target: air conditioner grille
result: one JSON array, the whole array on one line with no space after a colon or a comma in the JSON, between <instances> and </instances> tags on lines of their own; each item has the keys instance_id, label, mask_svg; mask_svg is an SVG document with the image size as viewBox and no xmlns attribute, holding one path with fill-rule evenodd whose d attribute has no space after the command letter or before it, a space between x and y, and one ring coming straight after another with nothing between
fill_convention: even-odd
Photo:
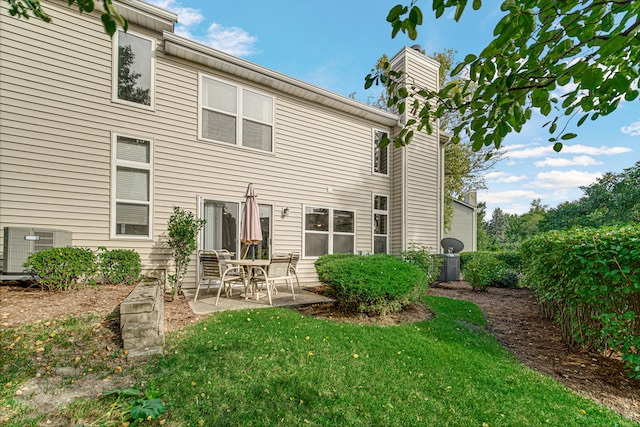
<instances>
[{"instance_id":1,"label":"air conditioner grille","mask_svg":"<svg viewBox=\"0 0 640 427\"><path fill-rule=\"evenodd\" d=\"M30 254L38 251L55 247L63 247L72 245L72 234L70 231L49 229L42 229L27 227L4 227L4 249L2 263L2 274L23 274L24 268L23 264L27 259Z\"/></svg>"},{"instance_id":2,"label":"air conditioner grille","mask_svg":"<svg viewBox=\"0 0 640 427\"><path fill-rule=\"evenodd\" d=\"M40 239L34 241L34 251L38 251L52 248L54 244L54 232L50 231L36 231L32 233Z\"/></svg>"}]
</instances>

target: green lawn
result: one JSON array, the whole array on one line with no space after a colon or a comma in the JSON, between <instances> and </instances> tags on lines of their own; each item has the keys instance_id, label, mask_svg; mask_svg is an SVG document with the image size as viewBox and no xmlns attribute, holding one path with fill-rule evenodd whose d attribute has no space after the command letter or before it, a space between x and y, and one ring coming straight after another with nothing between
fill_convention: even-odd
<instances>
[{"instance_id":1,"label":"green lawn","mask_svg":"<svg viewBox=\"0 0 640 427\"><path fill-rule=\"evenodd\" d=\"M143 373L137 372L140 387L164 391L163 400L169 411L146 425L189 426L414 426L639 426L603 407L578 396L557 382L527 368L500 346L493 337L484 331L484 320L479 309L472 303L427 296L426 301L436 314L432 320L408 325L384 327L331 322L303 316L290 309L270 308L221 313L168 336L166 348L168 354L147 364ZM106 399L76 402L64 412L72 419L105 416L114 400ZM8 404L6 395L0 406Z\"/></svg>"}]
</instances>

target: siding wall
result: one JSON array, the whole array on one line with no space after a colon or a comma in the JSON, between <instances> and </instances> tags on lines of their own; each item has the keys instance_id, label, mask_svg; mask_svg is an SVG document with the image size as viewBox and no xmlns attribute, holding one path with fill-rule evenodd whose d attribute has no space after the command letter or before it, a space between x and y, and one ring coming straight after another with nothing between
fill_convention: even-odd
<instances>
[{"instance_id":1,"label":"siding wall","mask_svg":"<svg viewBox=\"0 0 640 427\"><path fill-rule=\"evenodd\" d=\"M167 252L162 243L167 221L174 205L197 213L199 197L241 201L249 181L255 184L259 203L273 205L273 252L302 250L303 205L356 210L356 250L372 251L371 193L391 194L391 177L374 176L371 172L372 152L371 128L386 129L383 125L337 112L284 94L266 90L187 61L163 54L160 36L131 24L130 31L158 38L155 73L155 112L111 101L112 42L104 32L98 15L79 14L60 3L45 3L53 22L46 24L35 19L23 20L9 17L3 1L0 13L0 53L2 60L0 83L0 234L3 226L34 226L72 230L74 246L136 249L141 254L145 268L167 267ZM198 140L198 71L276 96L275 155ZM153 240L110 238L111 145L113 132L153 140L154 145L153 198ZM300 262L303 281L316 281L313 259ZM192 262L184 287L195 286L195 266ZM283 207L290 207L289 215L283 219L280 215ZM81 31L81 37L71 36L71 31ZM25 34L29 34L34 43L26 42Z\"/></svg>"},{"instance_id":2,"label":"siding wall","mask_svg":"<svg viewBox=\"0 0 640 427\"><path fill-rule=\"evenodd\" d=\"M477 216L476 210L472 207L454 200L452 203L454 210L451 230L446 235L446 237L453 237L463 242L465 252L472 252L477 250L477 238L476 229L477 225L476 214Z\"/></svg>"},{"instance_id":3,"label":"siding wall","mask_svg":"<svg viewBox=\"0 0 640 427\"><path fill-rule=\"evenodd\" d=\"M404 239L401 243L403 249L410 247L413 243L424 245L435 252L439 252L442 233L443 180L442 179L443 157L438 126L434 124L434 132L431 136L424 131L415 133L411 143L402 149L406 151L401 160L395 159L398 170L394 174L394 187L401 181L404 188L403 196L399 196L396 188L395 198L402 197L402 203L396 203L393 209L402 209L402 222L394 224L396 228L404 227ZM435 61L414 49L406 48L392 59L392 65L394 69L404 70L416 86L438 89L439 64ZM413 101L407 100L407 106Z\"/></svg>"}]
</instances>

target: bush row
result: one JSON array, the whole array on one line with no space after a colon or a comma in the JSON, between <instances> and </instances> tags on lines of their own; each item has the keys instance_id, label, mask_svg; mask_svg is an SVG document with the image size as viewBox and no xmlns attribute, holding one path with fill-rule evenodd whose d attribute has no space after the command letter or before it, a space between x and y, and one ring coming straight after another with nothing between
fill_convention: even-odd
<instances>
[{"instance_id":1,"label":"bush row","mask_svg":"<svg viewBox=\"0 0 640 427\"><path fill-rule=\"evenodd\" d=\"M522 243L522 255L527 284L531 286L545 314L553 318L559 324L566 342L571 345L586 349L602 351L620 351L631 376L640 379L640 224L621 227L585 228L566 231L553 231L534 236Z\"/></svg>"},{"instance_id":2,"label":"bush row","mask_svg":"<svg viewBox=\"0 0 640 427\"><path fill-rule=\"evenodd\" d=\"M31 254L24 265L30 275L35 278L38 285L44 289L51 290L62 290L71 289L83 286L89 283L95 283L96 276L101 277L102 283L111 284L131 284L139 279L141 271L141 260L139 254L133 250L117 249L109 250L101 246L97 254L87 248L73 247L63 247L43 250Z\"/></svg>"},{"instance_id":3,"label":"bush row","mask_svg":"<svg viewBox=\"0 0 640 427\"><path fill-rule=\"evenodd\" d=\"M334 254L321 257L315 263L319 278L323 282L330 286L334 292L334 296L340 309L345 312L360 312L374 315L400 311L405 306L420 299L426 290L428 283L428 278L422 270L396 257L389 255L383 255L359 256L351 254Z\"/></svg>"},{"instance_id":4,"label":"bush row","mask_svg":"<svg viewBox=\"0 0 640 427\"><path fill-rule=\"evenodd\" d=\"M461 268L465 280L470 283L474 290L484 290L488 287L517 288L519 284L520 271L521 267L521 258L519 252L507 251L501 252L465 252L460 254Z\"/></svg>"}]
</instances>

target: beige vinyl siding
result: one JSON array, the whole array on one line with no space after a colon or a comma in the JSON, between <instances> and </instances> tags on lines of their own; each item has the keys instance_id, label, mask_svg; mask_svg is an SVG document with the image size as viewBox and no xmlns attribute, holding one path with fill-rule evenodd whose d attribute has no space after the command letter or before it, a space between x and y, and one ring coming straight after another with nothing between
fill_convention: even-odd
<instances>
[{"instance_id":1,"label":"beige vinyl siding","mask_svg":"<svg viewBox=\"0 0 640 427\"><path fill-rule=\"evenodd\" d=\"M405 200L403 192L405 175L404 170L405 158L405 148L392 148L391 167L390 175L392 178L392 189L389 200L390 204L390 253L399 255L401 251L405 249L404 230L404 218L405 214L404 203Z\"/></svg>"},{"instance_id":2,"label":"beige vinyl siding","mask_svg":"<svg viewBox=\"0 0 640 427\"><path fill-rule=\"evenodd\" d=\"M476 251L476 216L474 208L454 200L452 203L454 210L452 221L452 226L450 231L446 233L446 237L453 237L463 242L465 252Z\"/></svg>"},{"instance_id":3,"label":"beige vinyl siding","mask_svg":"<svg viewBox=\"0 0 640 427\"><path fill-rule=\"evenodd\" d=\"M46 5L56 25L43 25L10 18L3 9L1 37L8 42L18 46L27 30L40 42L22 52L3 42L1 129L2 226L33 226L72 230L74 246L132 248L140 253L146 268L166 268L166 251L161 243L173 205L198 213L198 197L241 201L248 182L255 183L259 202L273 206L273 252L302 250L303 205L309 205L354 210L356 214L356 250L372 250L371 192L390 194L390 178L371 175L371 129L383 126L277 93L179 59L163 55L160 42L157 47L155 70L155 112L111 101L112 59L112 42L103 32L97 15L80 15L57 3ZM198 71L275 96L275 154L266 153L198 140ZM112 133L154 140L152 240L110 238L111 180L111 155ZM303 282L316 280L312 259L300 263ZM82 41L67 35L76 27L75 22L82 22ZM191 264L185 286L195 285L195 263ZM132 25L130 30L149 36L149 32ZM289 207L289 215L283 219L280 215L284 207Z\"/></svg>"},{"instance_id":4,"label":"beige vinyl siding","mask_svg":"<svg viewBox=\"0 0 640 427\"><path fill-rule=\"evenodd\" d=\"M440 232L442 217L442 201L441 156L438 130L429 136L425 131L415 132L412 142L405 148L400 160L396 158L394 175L393 212L401 210L402 220L394 216L394 230L402 228L402 242L394 232L394 248L406 249L415 243L423 245L435 252L439 251ZM391 60L393 69L404 70L416 86L437 89L439 66L436 62L413 49L406 48ZM408 99L407 104L412 102Z\"/></svg>"},{"instance_id":5,"label":"beige vinyl siding","mask_svg":"<svg viewBox=\"0 0 640 427\"><path fill-rule=\"evenodd\" d=\"M34 226L72 231L75 246L137 249L146 268L168 268L167 251L163 245L167 221L175 205L198 214L200 199L242 201L248 182L255 185L259 203L272 206L272 252L302 251L304 205L356 211L356 251L372 251L372 193L389 195L390 250L397 254L410 240L435 245L439 226L438 138L426 136L407 149L390 149L390 176L372 174L372 128L393 132L381 123L353 116L163 53L161 35L131 24L130 31L157 38L155 69L154 111L112 101L112 41L104 34L98 14L79 14L62 3L46 3L55 25L9 18L3 2L0 17L0 54L3 60L0 81L0 226ZM201 73L275 97L274 154L198 139L198 74ZM110 238L112 198L112 134L153 140L152 239ZM302 259L299 266L302 282L317 281L313 259ZM195 287L195 256L184 286ZM24 34L33 34L35 45L24 44ZM287 217L280 216L284 207L290 208ZM438 76L429 70L426 80ZM79 29L83 37L71 36Z\"/></svg>"},{"instance_id":6,"label":"beige vinyl siding","mask_svg":"<svg viewBox=\"0 0 640 427\"><path fill-rule=\"evenodd\" d=\"M436 252L440 251L440 237L439 233L440 225L441 194L439 170L439 136L437 132L430 135L423 131L416 134L412 143L408 146L406 187L407 207L406 217L407 229L407 240L422 243ZM430 61L423 55L412 49L407 49L407 72L419 85L433 89L438 89L438 64Z\"/></svg>"}]
</instances>

